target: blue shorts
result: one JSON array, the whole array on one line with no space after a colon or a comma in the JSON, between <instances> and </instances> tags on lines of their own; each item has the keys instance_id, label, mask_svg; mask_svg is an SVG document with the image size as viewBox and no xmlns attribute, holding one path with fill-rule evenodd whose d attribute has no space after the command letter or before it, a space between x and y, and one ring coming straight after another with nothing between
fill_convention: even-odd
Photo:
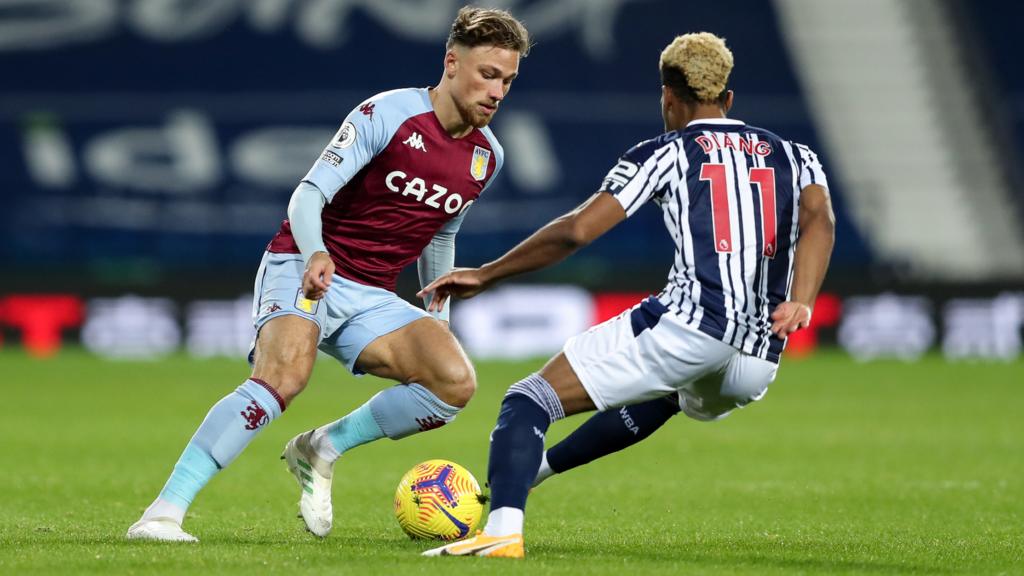
<instances>
[{"instance_id":1,"label":"blue shorts","mask_svg":"<svg viewBox=\"0 0 1024 576\"><path fill-rule=\"evenodd\" d=\"M416 320L430 316L425 310L415 307L388 290L361 284L335 274L326 296L318 301L307 300L302 294L301 283L305 265L300 254L281 254L265 252L255 279L253 309L253 317L257 335L264 324L275 317L286 315L296 315L314 321L320 329L319 349L341 361L354 374L363 374L354 366L358 356L369 343ZM253 362L255 339L250 349L249 362Z\"/></svg>"}]
</instances>

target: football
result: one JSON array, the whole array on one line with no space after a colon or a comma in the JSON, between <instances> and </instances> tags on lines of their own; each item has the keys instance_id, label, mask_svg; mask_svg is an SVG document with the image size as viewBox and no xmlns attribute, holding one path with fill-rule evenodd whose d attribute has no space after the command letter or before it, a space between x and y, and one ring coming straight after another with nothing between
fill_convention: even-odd
<instances>
[{"instance_id":1,"label":"football","mask_svg":"<svg viewBox=\"0 0 1024 576\"><path fill-rule=\"evenodd\" d=\"M477 481L468 470L456 463L441 459L434 459L417 464L402 477L395 494L394 503L396 517L401 528L412 538L454 540L467 536L480 521L486 500Z\"/></svg>"}]
</instances>

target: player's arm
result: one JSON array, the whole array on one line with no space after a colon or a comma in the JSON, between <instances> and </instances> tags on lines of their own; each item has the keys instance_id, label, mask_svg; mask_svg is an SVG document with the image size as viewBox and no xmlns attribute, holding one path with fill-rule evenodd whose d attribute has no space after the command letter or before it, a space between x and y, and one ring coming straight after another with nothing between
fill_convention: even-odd
<instances>
[{"instance_id":1,"label":"player's arm","mask_svg":"<svg viewBox=\"0 0 1024 576\"><path fill-rule=\"evenodd\" d=\"M330 284L335 267L323 242L321 216L323 209L348 182L357 173L383 149L394 130L394 115L385 103L376 104L379 112L376 116L362 112L368 104L372 110L374 103L368 102L351 111L338 131L296 188L289 203L288 214L293 236L306 263L302 286L305 297L314 300L322 298Z\"/></svg>"},{"instance_id":2,"label":"player's arm","mask_svg":"<svg viewBox=\"0 0 1024 576\"><path fill-rule=\"evenodd\" d=\"M312 300L317 300L323 297L329 287L335 267L323 242L321 213L326 203L325 197L317 186L304 180L297 186L290 199L287 211L293 237L306 263L306 267L303 277L302 286L305 297Z\"/></svg>"},{"instance_id":3,"label":"player's arm","mask_svg":"<svg viewBox=\"0 0 1024 576\"><path fill-rule=\"evenodd\" d=\"M599 192L572 211L552 221L500 258L477 269L456 269L421 290L420 295L435 293L431 308L438 308L452 295L463 298L471 297L505 278L546 267L562 260L580 248L587 245L635 212L647 201L651 199L657 187L650 184L647 163L655 147L652 140L635 146L623 155L605 178Z\"/></svg>"},{"instance_id":4,"label":"player's arm","mask_svg":"<svg viewBox=\"0 0 1024 576\"><path fill-rule=\"evenodd\" d=\"M826 273L834 243L835 219L827 187L812 183L801 190L798 221L799 237L795 253L793 283L790 300L779 305L772 314L772 331L782 338L809 324L814 303Z\"/></svg>"},{"instance_id":5,"label":"player's arm","mask_svg":"<svg viewBox=\"0 0 1024 576\"><path fill-rule=\"evenodd\" d=\"M482 266L480 270L480 278L485 287L509 277L540 269L561 261L579 249L589 244L626 218L626 213L622 206L612 195L605 192L598 192L572 211L552 221L498 259Z\"/></svg>"},{"instance_id":6,"label":"player's arm","mask_svg":"<svg viewBox=\"0 0 1024 576\"><path fill-rule=\"evenodd\" d=\"M504 279L549 266L564 259L579 249L589 244L626 218L626 211L615 197L605 192L598 192L572 211L550 222L504 255L478 269L457 269L430 283L418 294L422 297L433 293L433 299L428 307L431 311L442 309L451 294L465 299L471 297Z\"/></svg>"},{"instance_id":7,"label":"player's arm","mask_svg":"<svg viewBox=\"0 0 1024 576\"><path fill-rule=\"evenodd\" d=\"M434 237L422 252L417 262L417 269L421 288L425 287L453 269L455 254L455 236L465 216L465 212L447 223ZM431 303L435 295L430 293L423 295L425 309L432 311L433 316L443 322L448 323L450 314L450 301L446 300L438 311L432 310Z\"/></svg>"}]
</instances>

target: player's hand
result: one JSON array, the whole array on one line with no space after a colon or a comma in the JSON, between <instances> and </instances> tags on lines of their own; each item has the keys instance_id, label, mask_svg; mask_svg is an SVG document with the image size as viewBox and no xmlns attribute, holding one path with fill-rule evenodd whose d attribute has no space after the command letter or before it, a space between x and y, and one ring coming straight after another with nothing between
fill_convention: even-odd
<instances>
[{"instance_id":1,"label":"player's hand","mask_svg":"<svg viewBox=\"0 0 1024 576\"><path fill-rule=\"evenodd\" d=\"M812 312L810 307L805 304L791 301L780 303L771 315L773 322L771 331L781 338L785 338L795 331L808 326L810 322Z\"/></svg>"},{"instance_id":2,"label":"player's hand","mask_svg":"<svg viewBox=\"0 0 1024 576\"><path fill-rule=\"evenodd\" d=\"M486 286L480 268L456 268L436 279L421 290L417 295L422 298L432 294L432 298L427 310L431 312L441 311L448 298L452 296L464 299L471 298L484 290Z\"/></svg>"},{"instance_id":3,"label":"player's hand","mask_svg":"<svg viewBox=\"0 0 1024 576\"><path fill-rule=\"evenodd\" d=\"M335 270L335 266L329 255L325 252L320 251L313 254L307 262L302 281L302 289L304 297L310 300L320 300L326 293L330 285Z\"/></svg>"}]
</instances>

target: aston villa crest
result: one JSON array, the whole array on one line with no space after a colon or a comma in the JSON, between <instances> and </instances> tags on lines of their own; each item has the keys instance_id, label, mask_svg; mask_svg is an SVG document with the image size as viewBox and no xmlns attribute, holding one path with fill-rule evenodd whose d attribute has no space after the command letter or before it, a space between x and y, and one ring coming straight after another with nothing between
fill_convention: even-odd
<instances>
[{"instance_id":1,"label":"aston villa crest","mask_svg":"<svg viewBox=\"0 0 1024 576\"><path fill-rule=\"evenodd\" d=\"M485 179L487 172L487 168L491 153L489 150L476 146L473 153L470 170L471 174L475 180L480 181Z\"/></svg>"}]
</instances>

